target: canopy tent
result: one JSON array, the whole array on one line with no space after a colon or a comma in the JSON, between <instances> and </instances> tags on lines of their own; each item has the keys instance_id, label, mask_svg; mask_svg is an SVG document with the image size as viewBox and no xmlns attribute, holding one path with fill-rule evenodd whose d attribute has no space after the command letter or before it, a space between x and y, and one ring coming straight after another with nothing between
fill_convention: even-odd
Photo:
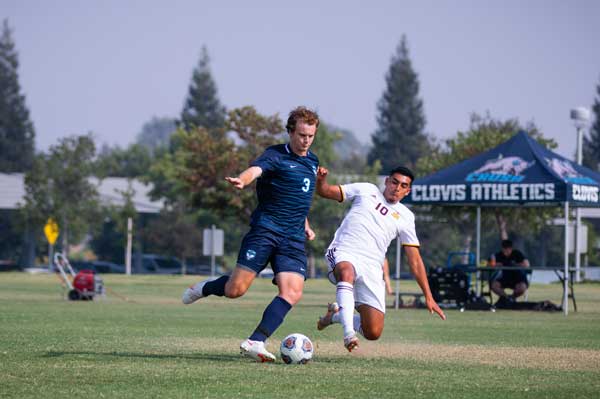
<instances>
[{"instance_id":1,"label":"canopy tent","mask_svg":"<svg viewBox=\"0 0 600 399\"><path fill-rule=\"evenodd\" d=\"M415 204L477 206L476 261L479 265L480 246L481 206L550 206L563 205L565 214L564 287L563 310L568 314L568 244L569 206L580 207L600 207L600 174L573 162L549 150L532 139L526 132L521 131L507 141L488 151L422 178L417 178L413 183L411 193L403 202Z\"/></svg>"}]
</instances>

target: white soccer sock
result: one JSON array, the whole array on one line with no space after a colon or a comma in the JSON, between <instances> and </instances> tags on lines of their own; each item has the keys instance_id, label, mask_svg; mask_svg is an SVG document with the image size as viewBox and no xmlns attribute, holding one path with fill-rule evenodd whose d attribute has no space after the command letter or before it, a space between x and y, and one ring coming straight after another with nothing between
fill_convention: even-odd
<instances>
[{"instance_id":1,"label":"white soccer sock","mask_svg":"<svg viewBox=\"0 0 600 399\"><path fill-rule=\"evenodd\" d=\"M353 326L354 304L354 298L353 285L343 281L336 284L336 298L337 302L340 307L339 314L339 319L342 325L345 338L351 336L355 335L354 324Z\"/></svg>"},{"instance_id":2,"label":"white soccer sock","mask_svg":"<svg viewBox=\"0 0 600 399\"><path fill-rule=\"evenodd\" d=\"M361 318L360 314L355 314L353 317L353 326L355 331L360 334L364 336L361 324ZM341 312L337 312L332 315L331 322L334 323L341 323Z\"/></svg>"},{"instance_id":3,"label":"white soccer sock","mask_svg":"<svg viewBox=\"0 0 600 399\"><path fill-rule=\"evenodd\" d=\"M364 336L363 331L361 325L361 318L360 314L355 314L353 320L353 322L354 330L359 333L359 334Z\"/></svg>"}]
</instances>

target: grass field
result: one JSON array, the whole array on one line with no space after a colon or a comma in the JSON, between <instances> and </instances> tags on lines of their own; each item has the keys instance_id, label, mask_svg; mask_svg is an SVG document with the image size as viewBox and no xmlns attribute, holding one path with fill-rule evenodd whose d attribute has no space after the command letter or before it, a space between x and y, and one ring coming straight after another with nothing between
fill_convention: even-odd
<instances>
[{"instance_id":1,"label":"grass field","mask_svg":"<svg viewBox=\"0 0 600 399\"><path fill-rule=\"evenodd\" d=\"M244 298L233 300L212 297L190 306L181 306L180 295L184 288L197 280L193 277L104 275L107 296L91 302L71 302L63 299L63 293L56 276L19 273L0 273L0 398L231 398L235 397L298 398L600 398L600 284L583 284L576 287L579 312L565 316L561 313L502 311L484 312L448 310L445 323L422 309L387 310L385 332L378 342L362 342L358 351L349 355L342 346L340 326L335 325L322 332L316 331L316 319L334 297L334 287L324 280L308 280L304 297L269 342L268 347L277 354L279 342L287 333L302 332L312 339L316 349L314 361L307 365L259 364L240 357L239 344L255 327L265 306L277 292L268 280L259 279ZM560 304L561 285L532 285L529 300L549 299ZM403 282L403 289L416 291L414 284Z\"/></svg>"}]
</instances>

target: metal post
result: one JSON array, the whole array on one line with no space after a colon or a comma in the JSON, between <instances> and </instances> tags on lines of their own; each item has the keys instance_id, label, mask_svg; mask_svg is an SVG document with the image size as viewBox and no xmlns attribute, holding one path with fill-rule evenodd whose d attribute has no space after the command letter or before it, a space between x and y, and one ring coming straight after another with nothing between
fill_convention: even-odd
<instances>
[{"instance_id":1,"label":"metal post","mask_svg":"<svg viewBox=\"0 0 600 399\"><path fill-rule=\"evenodd\" d=\"M565 221L564 244L564 268L563 291L563 301L562 305L564 316L568 315L568 287L569 275L568 271L569 267L569 228L569 204L567 199L564 204Z\"/></svg>"},{"instance_id":2,"label":"metal post","mask_svg":"<svg viewBox=\"0 0 600 399\"><path fill-rule=\"evenodd\" d=\"M133 225L132 218L128 216L127 225L127 241L125 259L126 273L127 275L131 275L131 265L132 243L132 231Z\"/></svg>"},{"instance_id":3,"label":"metal post","mask_svg":"<svg viewBox=\"0 0 600 399\"><path fill-rule=\"evenodd\" d=\"M570 116L574 123L577 130L577 149L576 156L578 165L582 165L582 153L583 131L590 121L591 119L591 113L589 109L585 107L578 107L570 111ZM581 216L579 207L577 207L576 212L575 228L574 239L575 243L574 248L575 270L575 281L580 283L581 279L580 273L581 261L581 248L580 243L581 235L580 231L581 223Z\"/></svg>"},{"instance_id":4,"label":"metal post","mask_svg":"<svg viewBox=\"0 0 600 399\"><path fill-rule=\"evenodd\" d=\"M48 270L51 271L53 270L52 263L53 265L54 250L54 246L53 244L49 244L49 251L48 266Z\"/></svg>"},{"instance_id":5,"label":"metal post","mask_svg":"<svg viewBox=\"0 0 600 399\"><path fill-rule=\"evenodd\" d=\"M480 257L481 225L481 207L477 205L476 222L476 255L475 260L477 269L480 265ZM480 284L477 283L480 281L480 273L479 269L476 273L476 280L475 284L476 288L476 294L478 298L481 293L481 289Z\"/></svg>"},{"instance_id":6,"label":"metal post","mask_svg":"<svg viewBox=\"0 0 600 399\"><path fill-rule=\"evenodd\" d=\"M575 268L576 269L575 274L575 282L580 282L581 280L580 272L581 264L581 248L580 244L581 236L581 216L580 209L578 206L575 210L575 227L574 238L575 244L574 248Z\"/></svg>"},{"instance_id":7,"label":"metal post","mask_svg":"<svg viewBox=\"0 0 600 399\"><path fill-rule=\"evenodd\" d=\"M211 227L211 246L210 250L211 258L211 277L214 278L216 273L215 266L215 227L214 223Z\"/></svg>"},{"instance_id":8,"label":"metal post","mask_svg":"<svg viewBox=\"0 0 600 399\"><path fill-rule=\"evenodd\" d=\"M581 234L580 230L581 226L581 216L580 209L578 206L576 209L575 233L574 235L575 245L574 249L575 263L575 281L579 283L581 279L580 274L580 267L581 249L580 244ZM580 165L582 164L582 148L583 126L579 125L577 127L577 164Z\"/></svg>"},{"instance_id":9,"label":"metal post","mask_svg":"<svg viewBox=\"0 0 600 399\"><path fill-rule=\"evenodd\" d=\"M395 309L399 309L399 304L400 294L399 296L400 288L400 278L401 256L401 244L399 236L396 240L396 261L395 280L396 278L395 285L395 306L394 304Z\"/></svg>"}]
</instances>

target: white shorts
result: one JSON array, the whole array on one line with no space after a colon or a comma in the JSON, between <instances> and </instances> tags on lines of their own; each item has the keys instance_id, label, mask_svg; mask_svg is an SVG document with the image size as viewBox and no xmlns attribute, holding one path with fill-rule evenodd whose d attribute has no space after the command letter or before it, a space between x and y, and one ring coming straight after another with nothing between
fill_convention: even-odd
<instances>
[{"instance_id":1,"label":"white shorts","mask_svg":"<svg viewBox=\"0 0 600 399\"><path fill-rule=\"evenodd\" d=\"M354 267L355 273L354 292L355 306L357 307L362 304L370 306L385 314L385 282L383 276L383 264L376 263L371 259L367 259L342 250L339 248L329 247L325 256L328 266L328 278L333 285L337 283L333 273L334 266L343 261L350 262Z\"/></svg>"}]
</instances>

